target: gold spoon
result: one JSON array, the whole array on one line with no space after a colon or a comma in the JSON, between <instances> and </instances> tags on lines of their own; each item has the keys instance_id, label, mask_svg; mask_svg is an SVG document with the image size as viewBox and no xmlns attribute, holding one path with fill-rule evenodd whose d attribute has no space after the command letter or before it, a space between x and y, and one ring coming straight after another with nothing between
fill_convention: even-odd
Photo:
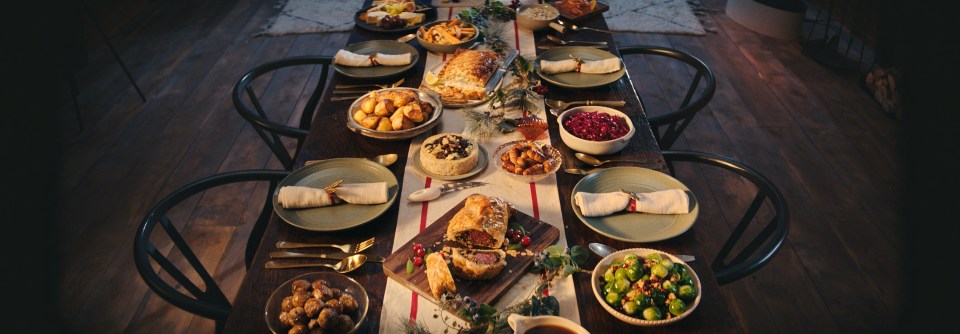
<instances>
[{"instance_id":1,"label":"gold spoon","mask_svg":"<svg viewBox=\"0 0 960 334\"><path fill-rule=\"evenodd\" d=\"M658 163L658 160L654 159L647 159L625 160L604 160L602 161L593 156L578 152L574 154L578 159L584 162L593 166L600 166L603 164L610 162L625 162L650 163Z\"/></svg>"},{"instance_id":2,"label":"gold spoon","mask_svg":"<svg viewBox=\"0 0 960 334\"><path fill-rule=\"evenodd\" d=\"M317 263L282 263L272 260L265 263L265 268L268 269L292 268L303 267L316 267L321 266L330 268L339 273L346 273L355 270L365 263L367 259L366 255L362 254L355 254L341 260L335 264Z\"/></svg>"},{"instance_id":3,"label":"gold spoon","mask_svg":"<svg viewBox=\"0 0 960 334\"><path fill-rule=\"evenodd\" d=\"M551 35L547 35L546 38L551 41L558 44L562 45L566 45L572 43L578 43L594 45L607 45L607 41L577 41L573 40L567 41L563 40L558 37Z\"/></svg>"},{"instance_id":4,"label":"gold spoon","mask_svg":"<svg viewBox=\"0 0 960 334\"><path fill-rule=\"evenodd\" d=\"M399 155L392 153L389 154L379 155L371 159L369 159L385 167L387 167L397 161ZM324 160L309 160L304 163L304 166L307 166Z\"/></svg>"},{"instance_id":5,"label":"gold spoon","mask_svg":"<svg viewBox=\"0 0 960 334\"><path fill-rule=\"evenodd\" d=\"M405 35L397 39L397 42L404 43L405 43L415 38L416 36L416 34L412 33Z\"/></svg>"}]
</instances>

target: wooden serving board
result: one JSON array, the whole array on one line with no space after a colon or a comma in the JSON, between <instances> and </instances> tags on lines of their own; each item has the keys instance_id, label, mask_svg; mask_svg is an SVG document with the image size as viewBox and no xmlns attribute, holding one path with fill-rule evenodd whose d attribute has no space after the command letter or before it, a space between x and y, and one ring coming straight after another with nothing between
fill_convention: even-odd
<instances>
[{"instance_id":1,"label":"wooden serving board","mask_svg":"<svg viewBox=\"0 0 960 334\"><path fill-rule=\"evenodd\" d=\"M457 292L463 296L468 296L480 303L492 304L527 272L534 259L534 255L551 245L555 244L559 238L559 229L517 210L512 210L508 224L518 224L523 227L531 238L531 244L518 250L516 256L507 255L505 267L499 275L489 280L465 280L454 276ZM435 303L439 304L431 292L425 272L425 266L415 267L413 274L406 273L406 262L415 256L412 244L419 243L433 251L439 251L445 246L462 247L458 242L444 241L449 220L465 205L465 198L423 231L386 258L383 264L383 268L386 275ZM528 249L532 255L526 255Z\"/></svg>"},{"instance_id":2,"label":"wooden serving board","mask_svg":"<svg viewBox=\"0 0 960 334\"><path fill-rule=\"evenodd\" d=\"M581 15L577 16L570 15L562 10L558 9L562 18L574 22L578 22L598 15L609 10L609 5L603 2L597 1L597 7L592 11L588 12ZM551 1L552 3L557 1Z\"/></svg>"}]
</instances>

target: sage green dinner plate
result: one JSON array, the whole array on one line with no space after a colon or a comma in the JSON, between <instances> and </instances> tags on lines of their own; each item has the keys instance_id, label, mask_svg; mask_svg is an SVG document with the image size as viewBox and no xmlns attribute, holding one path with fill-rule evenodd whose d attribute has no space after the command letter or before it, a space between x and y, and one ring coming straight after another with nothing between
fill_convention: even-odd
<instances>
[{"instance_id":1,"label":"sage green dinner plate","mask_svg":"<svg viewBox=\"0 0 960 334\"><path fill-rule=\"evenodd\" d=\"M395 202L399 189L398 181L390 170L375 162L360 158L336 158L321 161L301 168L293 172L281 181L273 194L272 202L276 213L285 221L293 226L312 231L335 231L349 229L366 223L380 216ZM324 207L297 209L284 209L277 200L280 187L287 186L302 186L316 188L323 188L340 179L344 179L343 183L361 183L386 182L388 189L388 202L374 205L363 205L342 203Z\"/></svg>"},{"instance_id":2,"label":"sage green dinner plate","mask_svg":"<svg viewBox=\"0 0 960 334\"><path fill-rule=\"evenodd\" d=\"M442 175L433 173L425 170L422 166L419 158L420 156L419 149L415 150L411 161L415 169L423 175L434 179L443 180L458 180L473 176L481 172L487 165L487 152L483 147L478 145L479 150L478 155L478 160L476 166L466 173L457 175Z\"/></svg>"},{"instance_id":3,"label":"sage green dinner plate","mask_svg":"<svg viewBox=\"0 0 960 334\"><path fill-rule=\"evenodd\" d=\"M576 184L572 192L570 202L577 217L590 228L599 233L614 239L630 242L652 242L664 240L680 235L692 227L699 213L699 207L695 197L685 185L669 175L649 169L637 167L611 167L587 175ZM683 189L690 198L691 209L689 213L672 215L650 214L642 213L622 212L600 217L584 217L575 202L574 197L577 192L603 193L620 191L620 189L636 193L657 191L673 189Z\"/></svg>"},{"instance_id":4,"label":"sage green dinner plate","mask_svg":"<svg viewBox=\"0 0 960 334\"><path fill-rule=\"evenodd\" d=\"M571 46L551 49L540 54L535 60L534 65L535 71L539 77L548 82L558 86L569 88L591 88L606 85L614 82L620 79L625 73L625 67L621 59L620 71L604 74L586 74L578 72L570 72L551 74L546 74L541 71L540 62L542 60L557 61L571 59L571 55L578 57L584 61L599 60L611 58L617 58L614 54L598 48L579 46Z\"/></svg>"},{"instance_id":5,"label":"sage green dinner plate","mask_svg":"<svg viewBox=\"0 0 960 334\"><path fill-rule=\"evenodd\" d=\"M396 54L411 53L411 63L403 66L385 66L381 65L366 67L356 67L333 64L334 70L348 77L360 79L378 79L392 77L403 73L415 66L419 58L419 53L415 48L405 43L401 43L394 40L373 40L352 44L345 47L342 49L358 54L369 55L378 52L386 54Z\"/></svg>"}]
</instances>

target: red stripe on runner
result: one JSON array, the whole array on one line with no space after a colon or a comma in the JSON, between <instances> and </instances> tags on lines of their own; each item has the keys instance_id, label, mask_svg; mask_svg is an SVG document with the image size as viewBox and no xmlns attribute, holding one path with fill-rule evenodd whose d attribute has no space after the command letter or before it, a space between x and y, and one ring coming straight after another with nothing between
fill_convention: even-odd
<instances>
[{"instance_id":1,"label":"red stripe on runner","mask_svg":"<svg viewBox=\"0 0 960 334\"><path fill-rule=\"evenodd\" d=\"M410 312L409 319L409 323L413 324L415 322L418 308L418 294L412 291L411 300ZM429 201L424 201L421 205L421 214L419 228L420 233L425 230L427 220L428 212L428 207ZM429 188L432 182L432 178L428 177L425 180L424 189ZM432 134L436 134L438 130L435 126L431 131Z\"/></svg>"},{"instance_id":2,"label":"red stripe on runner","mask_svg":"<svg viewBox=\"0 0 960 334\"><path fill-rule=\"evenodd\" d=\"M530 185L531 200L532 202L533 216L536 220L540 218L539 214L538 201L536 189L536 186L534 182L531 182Z\"/></svg>"}]
</instances>

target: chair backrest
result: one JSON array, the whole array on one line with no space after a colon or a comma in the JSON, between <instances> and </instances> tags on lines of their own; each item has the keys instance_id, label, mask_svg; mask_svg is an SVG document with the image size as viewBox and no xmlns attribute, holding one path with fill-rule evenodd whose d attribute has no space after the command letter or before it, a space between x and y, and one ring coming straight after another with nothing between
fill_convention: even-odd
<instances>
[{"instance_id":1,"label":"chair backrest","mask_svg":"<svg viewBox=\"0 0 960 334\"><path fill-rule=\"evenodd\" d=\"M234 87L232 95L235 108L253 127L286 169L290 170L307 134L316 109L326 86L332 58L319 56L303 56L280 59L263 64L243 74ZM293 119L298 115L289 115L290 111L295 111L298 106L303 106L299 113L299 125L291 126L284 123L287 119ZM291 153L281 138L293 138L296 146ZM315 78L316 82L311 86L310 78ZM290 92L296 92L296 96L290 97ZM298 76L307 76L300 79L292 79Z\"/></svg>"},{"instance_id":2,"label":"chair backrest","mask_svg":"<svg viewBox=\"0 0 960 334\"><path fill-rule=\"evenodd\" d=\"M689 74L690 70L685 71L683 78L676 78L677 80L692 76L683 98L678 102L671 103L672 110L654 115L648 115L649 121L661 150L670 149L697 113L705 107L714 95L716 86L716 79L711 69L699 59L687 53L677 50L664 47L641 45L618 47L621 56L636 55L649 55L676 59L692 68L693 73ZM658 70L656 78L668 74ZM676 69L670 68L671 74L679 74ZM638 91L638 96L644 97Z\"/></svg>"},{"instance_id":3,"label":"chair backrest","mask_svg":"<svg viewBox=\"0 0 960 334\"><path fill-rule=\"evenodd\" d=\"M665 159L671 166L686 162L715 167L731 172L750 182L756 190L756 194L750 194L739 198L752 198L741 216L739 221L733 228L714 259L711 266L718 281L721 285L738 280L756 271L768 263L787 237L789 226L789 214L785 198L771 181L755 170L739 161L713 154L693 151L662 151ZM729 208L740 207L722 200L733 201L732 196L727 196L720 192L714 192L717 200L717 208ZM696 170L697 175L705 175L706 167ZM719 186L730 186L730 182L724 182Z\"/></svg>"},{"instance_id":4,"label":"chair backrest","mask_svg":"<svg viewBox=\"0 0 960 334\"><path fill-rule=\"evenodd\" d=\"M272 194L278 183L289 174L289 171L268 170L248 170L223 173L204 178L182 187L168 195L151 208L138 228L135 236L134 251L134 259L138 272L148 286L157 294L172 305L194 314L215 320L218 334L231 309L231 304L219 287L216 281L197 256L181 232L190 226L178 228L168 216L170 211L189 198L205 191L230 184L254 182L270 182L263 208L248 238L245 251L245 261L248 266L258 246L272 211ZM203 282L199 285L188 277L198 277ZM169 284L171 279L177 284Z\"/></svg>"}]
</instances>

